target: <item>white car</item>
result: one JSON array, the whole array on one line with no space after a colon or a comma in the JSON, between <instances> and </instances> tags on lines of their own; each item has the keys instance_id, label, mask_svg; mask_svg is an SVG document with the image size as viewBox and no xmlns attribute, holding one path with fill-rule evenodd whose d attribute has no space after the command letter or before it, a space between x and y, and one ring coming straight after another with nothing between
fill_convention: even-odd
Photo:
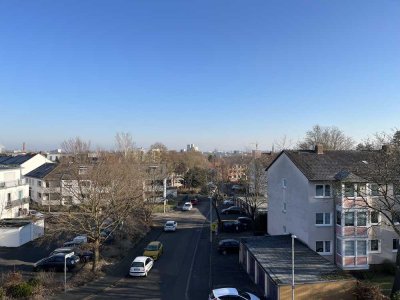
<instances>
[{"instance_id":1,"label":"white car","mask_svg":"<svg viewBox=\"0 0 400 300\"><path fill-rule=\"evenodd\" d=\"M170 231L176 231L177 227L177 222L172 220L171 221L167 221L164 226L164 230L165 232Z\"/></svg>"},{"instance_id":2,"label":"white car","mask_svg":"<svg viewBox=\"0 0 400 300\"><path fill-rule=\"evenodd\" d=\"M187 202L183 205L182 210L185 211L190 211L193 207L192 203L191 202Z\"/></svg>"},{"instance_id":3,"label":"white car","mask_svg":"<svg viewBox=\"0 0 400 300\"><path fill-rule=\"evenodd\" d=\"M223 201L223 205L234 205L234 201L231 199L227 199Z\"/></svg>"},{"instance_id":4,"label":"white car","mask_svg":"<svg viewBox=\"0 0 400 300\"><path fill-rule=\"evenodd\" d=\"M233 288L218 288L220 289L216 289L212 290L209 296L209 300L229 299L246 300L260 300L260 298L259 298L253 294Z\"/></svg>"},{"instance_id":5,"label":"white car","mask_svg":"<svg viewBox=\"0 0 400 300\"><path fill-rule=\"evenodd\" d=\"M131 264L129 272L130 277L131 276L147 276L149 271L150 271L155 261L151 258L146 256L139 256L135 258Z\"/></svg>"}]
</instances>

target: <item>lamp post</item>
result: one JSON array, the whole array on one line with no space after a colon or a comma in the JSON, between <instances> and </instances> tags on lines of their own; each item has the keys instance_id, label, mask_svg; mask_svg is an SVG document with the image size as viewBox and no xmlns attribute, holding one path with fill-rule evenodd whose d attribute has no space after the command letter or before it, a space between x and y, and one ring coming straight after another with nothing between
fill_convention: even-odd
<instances>
[{"instance_id":1,"label":"lamp post","mask_svg":"<svg viewBox=\"0 0 400 300\"><path fill-rule=\"evenodd\" d=\"M297 236L293 234L291 235L292 243L292 300L294 300L295 291L295 287L294 270L294 241L297 237Z\"/></svg>"},{"instance_id":2,"label":"lamp post","mask_svg":"<svg viewBox=\"0 0 400 300\"><path fill-rule=\"evenodd\" d=\"M71 253L65 254L64 259L64 292L66 293L67 288L66 287L66 280L67 282L66 275L67 269L66 264L67 258L69 258L73 256L74 254L72 251Z\"/></svg>"}]
</instances>

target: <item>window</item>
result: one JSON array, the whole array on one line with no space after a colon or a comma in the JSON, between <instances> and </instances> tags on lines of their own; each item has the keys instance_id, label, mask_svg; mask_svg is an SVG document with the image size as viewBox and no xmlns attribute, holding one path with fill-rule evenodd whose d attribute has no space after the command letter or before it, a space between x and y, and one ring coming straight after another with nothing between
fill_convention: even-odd
<instances>
[{"instance_id":1,"label":"window","mask_svg":"<svg viewBox=\"0 0 400 300\"><path fill-rule=\"evenodd\" d=\"M370 188L371 192L371 196L379 196L379 188L378 184L372 183L374 184L371 184Z\"/></svg>"},{"instance_id":2,"label":"window","mask_svg":"<svg viewBox=\"0 0 400 300\"><path fill-rule=\"evenodd\" d=\"M358 213L357 211L357 226L366 226L367 224L367 212L363 212L359 211Z\"/></svg>"},{"instance_id":3,"label":"window","mask_svg":"<svg viewBox=\"0 0 400 300\"><path fill-rule=\"evenodd\" d=\"M37 195L38 198L40 199L42 196L42 194L38 192Z\"/></svg>"},{"instance_id":4,"label":"window","mask_svg":"<svg viewBox=\"0 0 400 300\"><path fill-rule=\"evenodd\" d=\"M329 213L316 213L316 225L331 225L331 214Z\"/></svg>"},{"instance_id":5,"label":"window","mask_svg":"<svg viewBox=\"0 0 400 300\"><path fill-rule=\"evenodd\" d=\"M20 190L18 192L18 198L20 201L23 197L23 192L24 191Z\"/></svg>"},{"instance_id":6,"label":"window","mask_svg":"<svg viewBox=\"0 0 400 300\"><path fill-rule=\"evenodd\" d=\"M42 186L42 184L40 180L37 182L38 187L39 186Z\"/></svg>"},{"instance_id":7,"label":"window","mask_svg":"<svg viewBox=\"0 0 400 300\"><path fill-rule=\"evenodd\" d=\"M358 240L357 243L357 256L366 256L367 254L367 241L365 240Z\"/></svg>"},{"instance_id":8,"label":"window","mask_svg":"<svg viewBox=\"0 0 400 300\"><path fill-rule=\"evenodd\" d=\"M7 206L11 206L11 193L7 193Z\"/></svg>"},{"instance_id":9,"label":"window","mask_svg":"<svg viewBox=\"0 0 400 300\"><path fill-rule=\"evenodd\" d=\"M361 183L357 184L357 196L360 197L365 197L366 195L366 184L359 184Z\"/></svg>"},{"instance_id":10,"label":"window","mask_svg":"<svg viewBox=\"0 0 400 300\"><path fill-rule=\"evenodd\" d=\"M379 224L380 215L379 212L375 211L371 211L370 214L370 222L372 225L376 225Z\"/></svg>"},{"instance_id":11,"label":"window","mask_svg":"<svg viewBox=\"0 0 400 300\"><path fill-rule=\"evenodd\" d=\"M286 212L287 206L286 202L283 202L283 212Z\"/></svg>"},{"instance_id":12,"label":"window","mask_svg":"<svg viewBox=\"0 0 400 300\"><path fill-rule=\"evenodd\" d=\"M346 183L345 186L345 197L354 197L354 184L352 184Z\"/></svg>"},{"instance_id":13,"label":"window","mask_svg":"<svg viewBox=\"0 0 400 300\"><path fill-rule=\"evenodd\" d=\"M336 216L336 224L341 226L342 225L341 221L342 223L342 213L339 211L337 211Z\"/></svg>"},{"instance_id":14,"label":"window","mask_svg":"<svg viewBox=\"0 0 400 300\"><path fill-rule=\"evenodd\" d=\"M316 197L330 197L331 195L331 189L330 185L318 185L320 184L316 185Z\"/></svg>"},{"instance_id":15,"label":"window","mask_svg":"<svg viewBox=\"0 0 400 300\"><path fill-rule=\"evenodd\" d=\"M379 253L380 251L380 240L370 240L370 249L369 249L371 253Z\"/></svg>"},{"instance_id":16,"label":"window","mask_svg":"<svg viewBox=\"0 0 400 300\"><path fill-rule=\"evenodd\" d=\"M316 252L322 254L330 254L331 252L331 241L316 241Z\"/></svg>"},{"instance_id":17,"label":"window","mask_svg":"<svg viewBox=\"0 0 400 300\"><path fill-rule=\"evenodd\" d=\"M393 251L397 251L399 242L399 239L393 239L393 245L392 249Z\"/></svg>"},{"instance_id":18,"label":"window","mask_svg":"<svg viewBox=\"0 0 400 300\"><path fill-rule=\"evenodd\" d=\"M356 225L354 223L354 212L346 212L345 214L344 212L345 226L352 226Z\"/></svg>"},{"instance_id":19,"label":"window","mask_svg":"<svg viewBox=\"0 0 400 300\"><path fill-rule=\"evenodd\" d=\"M285 224L284 226L283 224L283 230L285 234L287 231Z\"/></svg>"},{"instance_id":20,"label":"window","mask_svg":"<svg viewBox=\"0 0 400 300\"><path fill-rule=\"evenodd\" d=\"M355 241L345 241L344 244L344 252L345 256L354 256L355 254Z\"/></svg>"}]
</instances>

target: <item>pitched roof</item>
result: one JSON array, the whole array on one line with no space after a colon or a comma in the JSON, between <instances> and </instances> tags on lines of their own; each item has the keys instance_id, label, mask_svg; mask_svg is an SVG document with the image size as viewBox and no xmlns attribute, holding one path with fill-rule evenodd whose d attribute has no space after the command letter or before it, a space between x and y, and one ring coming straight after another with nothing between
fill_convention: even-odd
<instances>
[{"instance_id":1,"label":"pitched roof","mask_svg":"<svg viewBox=\"0 0 400 300\"><path fill-rule=\"evenodd\" d=\"M292 243L290 235L279 235L275 236L254 237L246 238L242 238L241 241L249 250L258 262L274 281L277 285L284 285L291 284L292 280ZM295 257L295 283L318 282L345 279L350 277L345 274L336 266L309 248L299 240L295 239L294 251Z\"/></svg>"},{"instance_id":2,"label":"pitched roof","mask_svg":"<svg viewBox=\"0 0 400 300\"><path fill-rule=\"evenodd\" d=\"M267 171L282 154L286 154L288 157L297 167L310 181L317 180L329 181L333 180L337 180L358 181L369 171L365 164L371 157L376 151L335 150L328 150L323 152L323 154L318 154L312 150L285 150L267 167Z\"/></svg>"},{"instance_id":3,"label":"pitched roof","mask_svg":"<svg viewBox=\"0 0 400 300\"><path fill-rule=\"evenodd\" d=\"M36 155L37 154L24 154L22 155L18 155L14 156L8 155L0 156L0 164L7 165L20 165L22 164Z\"/></svg>"},{"instance_id":4,"label":"pitched roof","mask_svg":"<svg viewBox=\"0 0 400 300\"><path fill-rule=\"evenodd\" d=\"M57 167L57 164L51 163L46 163L33 170L25 175L27 177L39 178L43 178L49 174L51 172Z\"/></svg>"}]
</instances>

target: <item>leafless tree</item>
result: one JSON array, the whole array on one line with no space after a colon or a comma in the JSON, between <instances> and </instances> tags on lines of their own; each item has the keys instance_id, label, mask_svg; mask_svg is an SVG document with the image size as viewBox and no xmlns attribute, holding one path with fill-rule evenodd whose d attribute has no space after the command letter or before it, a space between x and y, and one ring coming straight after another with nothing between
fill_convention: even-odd
<instances>
[{"instance_id":1,"label":"leafless tree","mask_svg":"<svg viewBox=\"0 0 400 300\"><path fill-rule=\"evenodd\" d=\"M307 131L304 139L298 143L298 148L303 149L309 150L317 144L322 144L325 150L348 150L353 148L354 142L352 138L345 135L341 130L334 126L330 127L323 127L319 125L315 125L311 130Z\"/></svg>"},{"instance_id":2,"label":"leafless tree","mask_svg":"<svg viewBox=\"0 0 400 300\"><path fill-rule=\"evenodd\" d=\"M277 152L284 150L292 148L293 142L290 138L289 140L286 135L283 135L279 140L275 140L274 143L273 151L279 151Z\"/></svg>"},{"instance_id":3,"label":"leafless tree","mask_svg":"<svg viewBox=\"0 0 400 300\"><path fill-rule=\"evenodd\" d=\"M126 156L127 156L129 152L133 151L134 147L135 149L135 143L134 145L133 139L130 133L120 132L118 132L115 137L116 147L117 151L123 153L125 157Z\"/></svg>"},{"instance_id":4,"label":"leafless tree","mask_svg":"<svg viewBox=\"0 0 400 300\"><path fill-rule=\"evenodd\" d=\"M74 137L76 138L71 138L65 141L61 144L62 149L68 154L75 156L78 154L82 154L90 152L91 145L90 141L85 141L83 140L79 137Z\"/></svg>"},{"instance_id":5,"label":"leafless tree","mask_svg":"<svg viewBox=\"0 0 400 300\"><path fill-rule=\"evenodd\" d=\"M124 224L131 223L134 219L137 224L144 219L143 212L144 203L143 196L143 180L138 163L131 157L109 153L100 153L97 160L84 160L82 155L79 160L71 158L60 163L60 167L65 170L64 182L66 183L63 188L65 192L69 194L76 203L77 211L61 213L48 227L47 236L52 237L59 237L67 234L86 235L94 254L92 270L96 271L99 266L100 248L104 241Z\"/></svg>"}]
</instances>

